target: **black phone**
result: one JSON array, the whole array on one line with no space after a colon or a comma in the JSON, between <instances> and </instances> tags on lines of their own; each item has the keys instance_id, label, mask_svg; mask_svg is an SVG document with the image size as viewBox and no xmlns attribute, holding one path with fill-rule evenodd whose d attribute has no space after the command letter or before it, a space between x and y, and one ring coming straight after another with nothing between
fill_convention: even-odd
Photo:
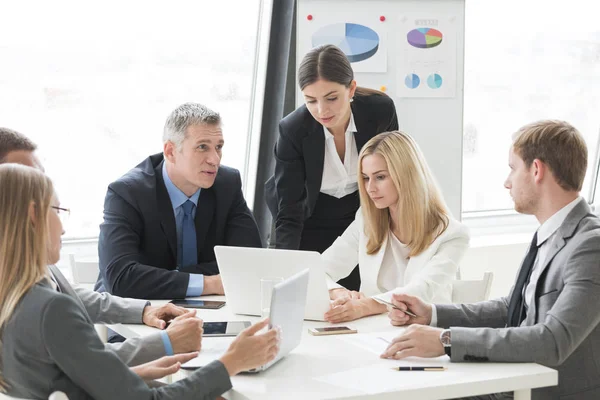
<instances>
[{"instance_id":1,"label":"black phone","mask_svg":"<svg viewBox=\"0 0 600 400\"><path fill-rule=\"evenodd\" d=\"M210 309L219 309L225 305L224 301L200 300L176 299L170 301L175 305L187 308Z\"/></svg>"},{"instance_id":2,"label":"black phone","mask_svg":"<svg viewBox=\"0 0 600 400\"><path fill-rule=\"evenodd\" d=\"M203 327L204 331L203 335L204 337L227 336L236 336L246 328L252 324L248 321L230 321L228 322L204 322Z\"/></svg>"}]
</instances>

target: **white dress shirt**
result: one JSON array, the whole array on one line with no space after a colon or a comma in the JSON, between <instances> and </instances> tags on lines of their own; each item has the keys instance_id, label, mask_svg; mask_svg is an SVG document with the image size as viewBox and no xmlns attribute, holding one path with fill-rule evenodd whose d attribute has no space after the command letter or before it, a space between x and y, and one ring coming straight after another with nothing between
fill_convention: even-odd
<instances>
[{"instance_id":1,"label":"white dress shirt","mask_svg":"<svg viewBox=\"0 0 600 400\"><path fill-rule=\"evenodd\" d=\"M354 133L357 131L352 113L351 113L349 123L345 133L345 148L344 161L343 164L337 152L333 136L324 125L323 128L325 139L325 150L324 165L320 192L337 198L341 198L358 190L357 177L357 171L358 153Z\"/></svg>"},{"instance_id":2,"label":"white dress shirt","mask_svg":"<svg viewBox=\"0 0 600 400\"><path fill-rule=\"evenodd\" d=\"M534 263L529 282L525 290L525 305L527 309L534 299L537 282L542 271L540 265L544 265L556 232L561 226L568 215L579 202L584 198L578 197L555 213L538 228L537 245L539 248ZM431 326L437 326L437 308L432 304L432 311Z\"/></svg>"},{"instance_id":3,"label":"white dress shirt","mask_svg":"<svg viewBox=\"0 0 600 400\"><path fill-rule=\"evenodd\" d=\"M381 292L387 292L395 289L396 288L404 286L404 279L405 271L408 265L410 249L403 243L390 231L388 235L387 246L378 277L378 286Z\"/></svg>"}]
</instances>

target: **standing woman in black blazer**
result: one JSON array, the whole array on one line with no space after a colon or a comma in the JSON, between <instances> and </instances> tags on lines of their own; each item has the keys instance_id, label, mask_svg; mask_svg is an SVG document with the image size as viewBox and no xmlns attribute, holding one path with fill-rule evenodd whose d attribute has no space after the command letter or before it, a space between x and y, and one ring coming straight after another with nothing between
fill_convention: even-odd
<instances>
[{"instance_id":1,"label":"standing woman in black blazer","mask_svg":"<svg viewBox=\"0 0 600 400\"><path fill-rule=\"evenodd\" d=\"M275 248L310 250L321 252L328 248L344 231L354 219L359 203L357 180L357 166L358 154L365 143L379 133L399 129L394 103L391 98L379 91L358 87L349 61L338 47L331 45L315 47L304 56L298 71L298 83L306 103L284 118L279 125L279 137L274 150L276 162L274 176L268 180L265 187L267 203L275 221ZM358 290L361 285L357 267L353 272L338 283L351 290Z\"/></svg>"}]
</instances>

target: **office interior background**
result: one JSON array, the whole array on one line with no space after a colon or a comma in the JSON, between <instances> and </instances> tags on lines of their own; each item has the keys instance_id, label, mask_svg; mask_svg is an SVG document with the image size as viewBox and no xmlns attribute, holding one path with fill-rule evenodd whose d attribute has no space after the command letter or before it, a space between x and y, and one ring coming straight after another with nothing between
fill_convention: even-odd
<instances>
[{"instance_id":1,"label":"office interior background","mask_svg":"<svg viewBox=\"0 0 600 400\"><path fill-rule=\"evenodd\" d=\"M223 163L241 170L246 200L254 212L265 240L270 233L271 220L262 196L263 184L272 171L272 150L279 120L296 107L296 28L295 1L286 0L176 0L169 3L107 0L100 3L57 0L50 2L31 1L5 2L0 6L0 69L0 124L24 133L38 143L41 160L55 183L63 205L73 210L63 243L62 264L66 266L69 252L82 257L97 257L97 239L107 185L150 154L162 151L162 127L169 112L184 101L200 102L222 114L225 142ZM464 25L458 33L464 40L464 71L457 89L464 94L461 165L450 165L463 173L455 179L460 188L461 219L471 228L471 246L461 265L462 278L480 278L486 270L495 273L490 297L507 293L537 223L534 218L517 214L503 182L509 171L507 158L512 133L526 123L543 118L566 119L582 132L589 148L589 167L582 195L592 205L598 202L598 155L600 119L600 31L592 1L507 0L500 2L465 0ZM352 7L352 1L331 1L333 13L337 7ZM430 0L432 7L450 0Z\"/></svg>"}]
</instances>

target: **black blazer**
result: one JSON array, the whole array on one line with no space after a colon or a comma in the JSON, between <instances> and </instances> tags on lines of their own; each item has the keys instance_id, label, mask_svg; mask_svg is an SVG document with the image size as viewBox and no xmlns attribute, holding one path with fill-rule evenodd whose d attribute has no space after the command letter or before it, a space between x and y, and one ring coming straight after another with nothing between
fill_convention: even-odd
<instances>
[{"instance_id":1,"label":"black blazer","mask_svg":"<svg viewBox=\"0 0 600 400\"><path fill-rule=\"evenodd\" d=\"M325 151L325 139L322 125L312 117L304 104L284 118L279 125L279 137L274 150L276 163L274 175L265 183L265 195L267 203L275 221L275 247L287 249L298 249L305 220L312 215L320 190L322 180ZM394 102L390 97L377 95L363 96L354 96L351 107L356 127L355 140L359 152L368 140L380 133L399 129Z\"/></svg>"},{"instance_id":2,"label":"black blazer","mask_svg":"<svg viewBox=\"0 0 600 400\"><path fill-rule=\"evenodd\" d=\"M195 220L199 264L175 271L177 262L177 247L176 224L171 202L162 177L163 153L149 157L122 177L109 185L104 206L104 221L101 225L98 248L100 273L95 289L121 296L146 299L168 299L185 297L189 280L189 273L199 273L207 275L214 275L219 273L213 249L215 245L229 245L251 247L263 247L256 223L243 197L240 174L237 170L224 166L220 167L212 188L201 190Z\"/></svg>"}]
</instances>

